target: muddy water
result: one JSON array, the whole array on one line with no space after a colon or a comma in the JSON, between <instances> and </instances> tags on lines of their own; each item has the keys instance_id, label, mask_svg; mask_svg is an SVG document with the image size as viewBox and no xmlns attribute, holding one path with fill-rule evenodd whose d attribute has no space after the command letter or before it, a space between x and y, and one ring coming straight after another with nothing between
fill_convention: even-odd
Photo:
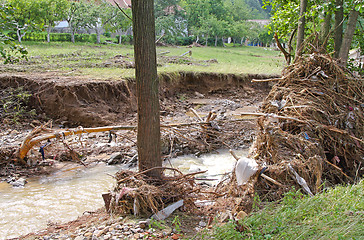
<instances>
[{"instance_id":1,"label":"muddy water","mask_svg":"<svg viewBox=\"0 0 364 240\"><path fill-rule=\"evenodd\" d=\"M119 170L122 166L109 166L101 165L90 168L78 167L60 171L50 176L32 179L28 179L28 182L24 188L12 188L6 183L1 183L0 188L0 239L10 238L45 228L49 222L60 223L73 220L86 211L93 211L103 206L102 193L112 188L115 181L107 174L113 174Z\"/></svg>"},{"instance_id":2,"label":"muddy water","mask_svg":"<svg viewBox=\"0 0 364 240\"><path fill-rule=\"evenodd\" d=\"M86 211L93 211L103 206L103 202L101 194L109 189L112 189L115 182L111 175L125 167L121 165L108 166L100 164L94 167L85 168L79 166L75 168L64 168L51 176L29 179L24 188L12 188L6 183L0 183L0 239L11 238L45 228L49 222L60 223L73 220ZM199 177L203 178L213 178L217 180L207 182L215 184L222 174L232 170L235 160L226 149L218 152L220 153L208 154L198 157L191 155L179 157L171 160L172 166L179 169L184 173L207 170L208 172ZM248 151L238 151L238 156L245 155ZM168 162L164 165L171 166Z\"/></svg>"},{"instance_id":3,"label":"muddy water","mask_svg":"<svg viewBox=\"0 0 364 240\"><path fill-rule=\"evenodd\" d=\"M209 154L205 154L199 157L192 155L181 156L170 160L173 167L177 168L184 173L189 173L208 170L206 173L197 176L197 177L211 179L205 183L213 185L219 182L222 177L225 173L231 172L236 162L235 157L234 159L228 150L220 150L216 152ZM248 149L244 150L234 151L239 157L248 155ZM164 164L167 166L170 166L169 162ZM215 179L212 181L210 180Z\"/></svg>"}]
</instances>

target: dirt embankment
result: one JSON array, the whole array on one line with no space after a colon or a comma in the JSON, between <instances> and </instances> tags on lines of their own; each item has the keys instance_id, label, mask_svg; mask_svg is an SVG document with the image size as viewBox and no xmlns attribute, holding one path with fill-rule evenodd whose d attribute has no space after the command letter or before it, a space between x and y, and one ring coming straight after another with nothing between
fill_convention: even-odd
<instances>
[{"instance_id":1,"label":"dirt embankment","mask_svg":"<svg viewBox=\"0 0 364 240\"><path fill-rule=\"evenodd\" d=\"M24 89L32 94L30 101L30 107L36 109L38 114L43 114L48 118L53 119L56 123L71 127L81 125L85 127L107 125L119 123L124 123L130 119L136 111L135 84L135 80L111 81L102 81L79 79L75 79L63 77L36 75L38 76L20 75L8 75L0 75L0 89L11 87L16 88L22 86ZM161 107L162 111L168 110L173 101L182 94L199 93L203 95L212 95L218 93L236 91L237 99L241 93L243 97L262 98L256 94L264 90L266 94L269 87L267 84L254 84L250 83L251 79L256 78L260 79L270 77L262 75L233 75L202 73L184 73L166 74L160 76L160 85Z\"/></svg>"},{"instance_id":2,"label":"dirt embankment","mask_svg":"<svg viewBox=\"0 0 364 240\"><path fill-rule=\"evenodd\" d=\"M178 131L162 130L162 153L168 158L190 153L199 154L226 147L237 148L242 148L250 145L255 135L255 120L245 120L241 122L225 122L225 120L234 120L240 112L257 110L264 97L268 94L270 87L267 83L251 83L252 78L260 79L272 77L261 75L233 75L183 72L171 74L161 74L160 82L161 124L195 122L196 118L189 109L194 108L204 118L210 112L215 112L217 126L209 132L202 133L199 127L180 129ZM34 164L33 171L29 169L23 169L9 164L19 146L33 127L45 123L49 120L53 121L53 128L93 127L111 125L136 125L137 120L136 113L135 81L131 79L123 81L104 81L81 78L60 77L49 74L39 74L35 76L23 75L12 75L2 74L0 78L0 89L24 87L23 89L31 94L30 100L28 104L30 108L36 109L37 114L33 120L25 119L19 121L22 125L10 126L6 123L6 119L2 119L2 128L5 130L0 133L0 176L4 177L19 173L26 176L38 173L42 174ZM109 162L111 154L118 153L118 159L112 163L127 163L135 160L136 150L136 135L134 131L116 133L112 143L108 145L109 138L108 133L90 134L82 134L82 143L75 136L65 141L76 152L87 158L87 161L102 161ZM51 145L46 147L44 158L58 161L72 161L68 147L61 141L52 141ZM33 147L26 159L31 162L42 162L42 156L38 150L44 143ZM99 156L104 153L104 157Z\"/></svg>"}]
</instances>

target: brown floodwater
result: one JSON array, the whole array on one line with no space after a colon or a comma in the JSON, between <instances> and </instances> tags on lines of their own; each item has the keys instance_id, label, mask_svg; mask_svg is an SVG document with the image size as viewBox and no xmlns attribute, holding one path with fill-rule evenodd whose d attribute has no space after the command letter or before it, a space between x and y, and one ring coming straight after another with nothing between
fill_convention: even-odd
<instances>
[{"instance_id":1,"label":"brown floodwater","mask_svg":"<svg viewBox=\"0 0 364 240\"><path fill-rule=\"evenodd\" d=\"M94 211L104 205L101 194L113 188L115 181L111 175L115 174L118 170L125 169L125 165L114 165L110 166L103 164L99 164L95 166L86 168L82 166L63 167L61 170L49 176L27 179L28 183L22 188L14 188L6 183L0 183L0 239L14 238L25 234L46 228L48 223L62 223L73 220L87 211ZM236 161L227 150L221 150L215 153L203 155L199 157L192 155L180 156L164 163L169 167L171 162L172 167L178 168L185 173L208 170L208 172L199 176L202 178L217 179L214 181L206 181L212 184L217 183L224 173L231 172ZM247 155L247 150L236 151L238 156Z\"/></svg>"}]
</instances>

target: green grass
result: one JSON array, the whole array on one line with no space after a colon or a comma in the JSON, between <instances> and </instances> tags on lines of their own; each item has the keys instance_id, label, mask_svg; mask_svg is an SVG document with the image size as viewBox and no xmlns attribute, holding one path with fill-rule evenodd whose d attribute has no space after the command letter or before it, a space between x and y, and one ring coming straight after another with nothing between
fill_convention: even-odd
<instances>
[{"instance_id":1,"label":"green grass","mask_svg":"<svg viewBox=\"0 0 364 240\"><path fill-rule=\"evenodd\" d=\"M78 76L88 76L99 79L117 79L130 77L134 77L134 69L129 68L125 68L115 63L115 56L122 55L125 61L133 62L133 46L129 45L74 43L66 43L24 42L23 45L29 50L29 61L11 65L0 65L0 72L51 72L55 71L60 74ZM283 59L278 51L275 51L268 48L250 47L230 47L226 48L218 47L196 47L192 48L180 47L157 47L157 54L169 51L162 57L177 58L179 63L171 63L171 61L166 61L158 57L158 72L173 72L184 71L203 72L226 73L238 74L247 73L276 74L280 74L284 64ZM178 56L190 50L192 51L192 56L185 55L182 59ZM217 63L205 62L212 59L216 59Z\"/></svg>"},{"instance_id":2,"label":"green grass","mask_svg":"<svg viewBox=\"0 0 364 240\"><path fill-rule=\"evenodd\" d=\"M266 207L255 213L243 221L243 225L246 229L241 233L235 230L235 223L230 222L220 227L216 227L213 233L202 239L297 239L364 239L364 179L359 184L344 187L340 186L312 197L303 196L299 191L292 191L284 197L280 203L269 203Z\"/></svg>"}]
</instances>

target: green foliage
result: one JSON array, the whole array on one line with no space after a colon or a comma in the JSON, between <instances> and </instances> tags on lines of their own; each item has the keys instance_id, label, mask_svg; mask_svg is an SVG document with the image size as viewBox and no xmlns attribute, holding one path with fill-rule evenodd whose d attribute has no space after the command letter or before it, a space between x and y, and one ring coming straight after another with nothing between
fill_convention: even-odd
<instances>
[{"instance_id":1,"label":"green foliage","mask_svg":"<svg viewBox=\"0 0 364 240\"><path fill-rule=\"evenodd\" d=\"M13 38L10 37L5 35L4 33L0 33L0 59L2 59L5 64L10 63L18 62L21 59L27 59L27 52L26 48L25 48L20 45L15 43ZM10 26L11 26L10 21L12 21L11 16L14 12L13 8L6 4L0 4L0 28L5 29Z\"/></svg>"},{"instance_id":2,"label":"green foliage","mask_svg":"<svg viewBox=\"0 0 364 240\"><path fill-rule=\"evenodd\" d=\"M29 101L29 99L31 95L26 91L24 91L22 87L18 87L20 88L9 88L2 90L1 89L0 105L2 106L0 109L0 115L2 119L9 119L16 123L21 119L27 117L34 116L36 111L32 110L28 110L27 105Z\"/></svg>"},{"instance_id":3,"label":"green foliage","mask_svg":"<svg viewBox=\"0 0 364 240\"><path fill-rule=\"evenodd\" d=\"M165 229L165 221L161 220L155 220L152 218L151 217L150 222L148 227L150 228L154 228L161 229L159 230Z\"/></svg>"},{"instance_id":4,"label":"green foliage","mask_svg":"<svg viewBox=\"0 0 364 240\"><path fill-rule=\"evenodd\" d=\"M108 12L105 13L102 17L104 24L105 29L108 31L113 32L118 34L117 43L121 44L126 42L127 37L122 36L122 33L132 26L132 21L127 17L116 7L110 7ZM131 9L124 9L125 14L127 14L131 19L132 15ZM130 40L127 41L131 42Z\"/></svg>"},{"instance_id":5,"label":"green foliage","mask_svg":"<svg viewBox=\"0 0 364 240\"><path fill-rule=\"evenodd\" d=\"M244 239L242 236L242 234L240 232L236 231L236 227L237 227L236 223L232 221L229 221L229 222L221 226L215 228L213 234L213 239L222 240L239 240ZM208 237L206 238L202 238L205 239L212 239Z\"/></svg>"},{"instance_id":6,"label":"green foliage","mask_svg":"<svg viewBox=\"0 0 364 240\"><path fill-rule=\"evenodd\" d=\"M8 20L7 28L16 32L18 41L21 42L23 36L29 31L37 28L39 29L43 27L41 20L41 16L40 9L41 0L29 1L31 0L6 0L8 5L12 10L8 16Z\"/></svg>"},{"instance_id":7,"label":"green foliage","mask_svg":"<svg viewBox=\"0 0 364 240\"><path fill-rule=\"evenodd\" d=\"M18 64L8 66L0 65L0 72L15 72L20 71L25 72L54 71L63 72L71 76L82 76L87 75L99 79L108 79L113 80L123 78L129 78L134 76L135 70L131 68L124 69L122 65L115 63L115 55L122 55L125 60L133 62L133 45L102 44L95 47L95 43L67 42L25 42L22 44L28 48L30 61L26 64ZM158 67L158 72L166 72L171 73L184 71L195 72L207 72L236 74L253 73L280 74L284 62L279 51L274 51L273 49L241 46L237 47L197 47L190 49L182 48L172 47L157 47L157 53L169 51L168 55L162 55L169 57L177 56L176 59L188 50L192 50L192 56L184 57L197 64L178 64L178 60L174 63L164 63ZM214 38L209 38L208 43L214 46ZM218 62L208 62L212 59L216 59Z\"/></svg>"},{"instance_id":8,"label":"green foliage","mask_svg":"<svg viewBox=\"0 0 364 240\"><path fill-rule=\"evenodd\" d=\"M172 224L177 232L180 233L182 231L181 228L181 222L178 215L176 215L172 221Z\"/></svg>"},{"instance_id":9,"label":"green foliage","mask_svg":"<svg viewBox=\"0 0 364 240\"><path fill-rule=\"evenodd\" d=\"M359 239L363 238L364 226L363 214L364 210L364 181L362 180L358 184L349 186L340 186L326 191L313 197L309 197L294 189L287 194L278 205L274 203L269 204L258 212L254 213L243 221L243 232L237 232L235 223L231 222L215 229L214 233L204 239L209 239L213 238L218 239Z\"/></svg>"},{"instance_id":10,"label":"green foliage","mask_svg":"<svg viewBox=\"0 0 364 240\"><path fill-rule=\"evenodd\" d=\"M42 41L46 41L47 39L47 33L45 32L32 32L23 37L24 42L25 41L33 41L37 42ZM51 33L50 36L50 40L53 42L70 42L71 40L71 34L69 33ZM97 41L97 35L95 34L75 34L75 41L77 42L81 42L96 43ZM14 33L7 34L11 37L15 37L17 35Z\"/></svg>"},{"instance_id":11,"label":"green foliage","mask_svg":"<svg viewBox=\"0 0 364 240\"><path fill-rule=\"evenodd\" d=\"M15 63L20 61L20 59L24 59L27 60L27 56L28 52L27 49L20 45L15 43L13 39L2 34L0 34L0 59L2 59L4 64Z\"/></svg>"}]
</instances>

